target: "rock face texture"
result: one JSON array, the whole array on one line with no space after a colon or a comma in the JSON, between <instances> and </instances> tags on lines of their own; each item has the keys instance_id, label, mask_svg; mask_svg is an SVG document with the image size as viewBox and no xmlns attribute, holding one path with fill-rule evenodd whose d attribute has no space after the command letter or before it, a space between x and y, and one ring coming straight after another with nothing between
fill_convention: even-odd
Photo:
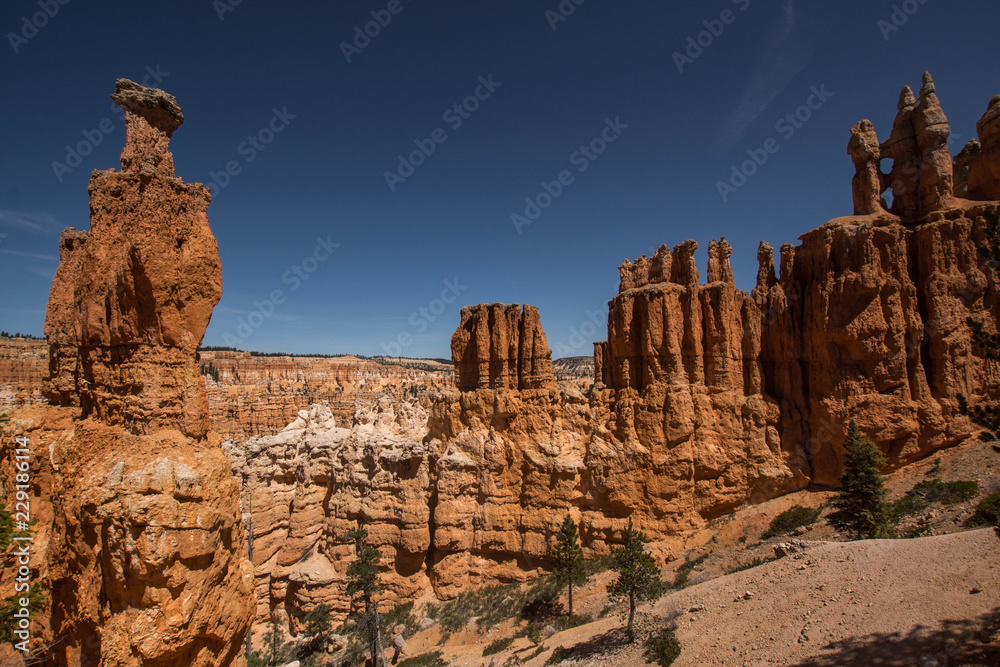
<instances>
[{"instance_id":1,"label":"rock face texture","mask_svg":"<svg viewBox=\"0 0 1000 667\"><path fill-rule=\"evenodd\" d=\"M32 578L46 592L44 607L35 617L34 642L51 645L51 664L165 667L171 665L221 666L241 663L242 640L251 623L253 575L239 513L238 490L218 435L207 431L207 403L196 352L222 287L217 247L205 214L210 197L202 185L187 185L175 176L167 141L183 119L173 96L120 79L112 98L126 111L127 143L122 155L122 171L95 172L90 184L92 223L89 234L67 229L60 242L61 261L51 291L46 327L50 348L50 376L45 390L55 406L34 406L15 411L3 434L0 479L13 490L17 472L13 449L18 446L29 448L30 484L36 533L30 559ZM13 577L0 576L6 598Z\"/></svg>"},{"instance_id":2,"label":"rock face texture","mask_svg":"<svg viewBox=\"0 0 1000 667\"><path fill-rule=\"evenodd\" d=\"M203 438L208 430L208 405L195 354L221 293L221 268L216 241L210 230L206 213L211 196L202 184L186 184L175 176L168 140L184 118L173 96L120 79L112 99L125 111L127 139L122 155L122 171L95 171L90 184L91 228L88 234L67 229L60 242L60 265L52 287L44 332L50 341L51 384L47 395L59 405L79 405L84 416L92 415L109 424L120 424L137 435L163 428L177 428L190 437Z\"/></svg>"},{"instance_id":3,"label":"rock face texture","mask_svg":"<svg viewBox=\"0 0 1000 667\"><path fill-rule=\"evenodd\" d=\"M694 261L695 241L678 244L671 253L662 247L653 263L671 264L671 273L657 273L659 280L623 280L619 293L609 304L608 341L596 344L595 366L600 365L601 375L595 379L608 403L609 419L595 423L594 440L604 440L603 448L592 448L606 460L589 478L599 480L614 505L626 507L633 503L628 499L642 497L644 524L666 532L692 527L691 519L697 515L708 516L804 486L808 481L799 464L795 447L785 449L779 437L780 407L763 389L757 361L760 346L762 318L754 301L735 287L729 261L731 247L723 240L709 244L709 283L700 286ZM639 274L643 260L621 265L622 275ZM615 474L624 466L628 474Z\"/></svg>"},{"instance_id":4,"label":"rock face texture","mask_svg":"<svg viewBox=\"0 0 1000 667\"><path fill-rule=\"evenodd\" d=\"M252 570L245 556L245 530L239 518L238 491L217 435L197 446L176 430L141 436L92 420L77 421L75 409L35 405L17 411L3 433L4 450L16 436L26 437L31 444L32 515L37 519L31 557L32 580L42 585L46 606L35 616L32 637L40 644L54 643L53 664L73 666L147 666L192 665L220 667L237 663L242 639L250 624L252 608ZM15 469L7 464L0 467L0 479L14 489ZM3 576L5 596L12 593L13 577Z\"/></svg>"},{"instance_id":5,"label":"rock face texture","mask_svg":"<svg viewBox=\"0 0 1000 667\"><path fill-rule=\"evenodd\" d=\"M550 351L540 324L537 309L531 306L510 305L493 303L462 308L461 324L453 336L451 344L452 356L455 367L455 384L460 389L534 389L552 386L554 382Z\"/></svg>"},{"instance_id":6,"label":"rock face texture","mask_svg":"<svg viewBox=\"0 0 1000 667\"><path fill-rule=\"evenodd\" d=\"M345 533L361 520L369 531L370 541L388 557L382 579L388 588L387 609L394 602L413 598L430 585L423 566L430 545L431 457L423 443L427 419L426 407L415 400L401 402L387 398L359 404L352 428L339 427L327 404L318 404L303 412L277 435L251 438L244 444L225 443L235 476L243 488L243 512L252 522L258 624L262 627L273 615L283 620L294 633L301 629L302 617L316 604L327 602L340 617L348 613L350 602L346 593L346 569L353 553L351 545L344 542Z\"/></svg>"},{"instance_id":7,"label":"rock face texture","mask_svg":"<svg viewBox=\"0 0 1000 667\"><path fill-rule=\"evenodd\" d=\"M954 166L956 180L955 195L974 200L1000 200L1000 94L991 99L988 109L977 124L978 141L972 139L956 157Z\"/></svg>"},{"instance_id":8,"label":"rock face texture","mask_svg":"<svg viewBox=\"0 0 1000 667\"><path fill-rule=\"evenodd\" d=\"M331 357L253 356L248 352L204 351L200 354L202 371L207 385L210 418L213 430L241 443L250 437L277 434L296 418L300 411L323 401L341 423L351 424L355 413L355 404L360 401L367 404L388 395L401 402L409 397L422 397L452 384L452 365L430 360L394 362L386 359L372 360L352 356Z\"/></svg>"},{"instance_id":9,"label":"rock face texture","mask_svg":"<svg viewBox=\"0 0 1000 667\"><path fill-rule=\"evenodd\" d=\"M891 215L868 220L839 219L805 235L776 285L758 284L752 295L770 325L763 329L759 365L765 391L781 404L781 443L800 443L806 458L805 473L817 484L837 484L843 459L844 423L851 418L884 449L893 468L959 442L973 432L974 426L958 413L957 395L995 396L994 364L975 352L966 320L971 317L994 329L998 304L995 271L980 263L976 247L984 241L987 218L997 213L996 203L954 208L932 215L912 229Z\"/></svg>"},{"instance_id":10,"label":"rock face texture","mask_svg":"<svg viewBox=\"0 0 1000 667\"><path fill-rule=\"evenodd\" d=\"M33 339L0 337L0 413L9 413L14 408L46 401L41 393L43 381L47 374L48 344L43 340Z\"/></svg>"}]
</instances>

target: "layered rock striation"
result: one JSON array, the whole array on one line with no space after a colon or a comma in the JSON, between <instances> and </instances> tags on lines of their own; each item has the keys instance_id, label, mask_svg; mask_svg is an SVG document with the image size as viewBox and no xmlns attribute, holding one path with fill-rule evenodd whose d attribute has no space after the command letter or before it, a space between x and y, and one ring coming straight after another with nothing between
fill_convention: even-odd
<instances>
[{"instance_id":1,"label":"layered rock striation","mask_svg":"<svg viewBox=\"0 0 1000 667\"><path fill-rule=\"evenodd\" d=\"M360 521L368 529L371 543L382 550L386 567L381 580L388 588L386 606L415 597L430 585L423 566L431 541L430 510L432 457L423 442L427 419L426 408L415 400L399 402L384 398L370 402L360 402L351 428L340 427L327 404L318 404L300 412L294 421L277 435L251 438L243 444L228 442L224 445L242 489L243 509L252 527L258 622L261 626L274 616L285 621L293 635L302 629L303 616L317 604L326 602L340 618L350 611L346 571L353 553L351 544L345 542L345 533Z\"/></svg>"},{"instance_id":2,"label":"layered rock striation","mask_svg":"<svg viewBox=\"0 0 1000 667\"><path fill-rule=\"evenodd\" d=\"M43 340L0 336L0 413L9 413L13 408L45 402L41 389L47 373L48 344Z\"/></svg>"},{"instance_id":3,"label":"layered rock striation","mask_svg":"<svg viewBox=\"0 0 1000 667\"><path fill-rule=\"evenodd\" d=\"M453 375L451 365L431 360L414 361L344 357L256 356L246 352L209 350L201 352L201 368L207 387L210 419L214 431L241 443L250 437L277 434L296 418L299 412L321 402L326 403L335 417L343 423L350 424L354 417L356 403L368 404L386 395L402 401L409 397L422 397L451 384Z\"/></svg>"},{"instance_id":4,"label":"layered rock striation","mask_svg":"<svg viewBox=\"0 0 1000 667\"><path fill-rule=\"evenodd\" d=\"M779 437L780 405L763 390L757 363L761 337L761 318L756 303L745 293L736 289L730 264L731 246L723 239L709 244L708 282L700 285L694 255L698 243L689 240L672 248L662 246L651 261L647 278L644 257L620 266L621 282L619 294L609 303L608 341L595 343L596 393L608 403L608 419L595 422L594 440L603 441L590 476L591 483L599 482L613 505L624 507L635 505L645 524L664 533L692 527L694 517L711 517L745 503L759 501L803 486L809 481L799 465L797 449L784 446ZM654 270L669 265L670 271Z\"/></svg>"}]
</instances>

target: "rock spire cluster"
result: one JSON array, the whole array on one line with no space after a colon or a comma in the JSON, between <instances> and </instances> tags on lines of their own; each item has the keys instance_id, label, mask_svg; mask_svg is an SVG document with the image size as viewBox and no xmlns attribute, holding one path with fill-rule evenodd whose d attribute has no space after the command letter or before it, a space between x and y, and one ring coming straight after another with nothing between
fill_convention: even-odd
<instances>
[{"instance_id":1,"label":"rock spire cluster","mask_svg":"<svg viewBox=\"0 0 1000 667\"><path fill-rule=\"evenodd\" d=\"M888 190L892 193L892 204L889 210L911 226L928 214L948 206L954 195L953 164L948 145L950 126L937 95L935 84L929 72L924 72L918 100L909 86L904 86L898 100L896 117L888 139L880 145L872 122L866 119L859 122L851 130L848 152L856 168L852 186L855 216L882 213L887 208L881 194ZM883 159L892 159L893 165L889 174L882 173L880 166Z\"/></svg>"}]
</instances>

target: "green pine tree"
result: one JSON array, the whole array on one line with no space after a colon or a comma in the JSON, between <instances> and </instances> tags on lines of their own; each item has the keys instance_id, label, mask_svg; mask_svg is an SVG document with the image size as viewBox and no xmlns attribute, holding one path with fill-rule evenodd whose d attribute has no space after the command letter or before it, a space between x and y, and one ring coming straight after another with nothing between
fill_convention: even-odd
<instances>
[{"instance_id":1,"label":"green pine tree","mask_svg":"<svg viewBox=\"0 0 1000 667\"><path fill-rule=\"evenodd\" d=\"M618 572L618 577L608 588L609 597L615 601L627 598L629 603L628 630L630 640L634 642L634 619L637 602L655 601L665 593L666 586L660 578L660 571L652 557L644 550L648 539L645 534L634 529L631 517L628 526L624 532L622 545L611 549L612 569Z\"/></svg>"},{"instance_id":2,"label":"green pine tree","mask_svg":"<svg viewBox=\"0 0 1000 667\"><path fill-rule=\"evenodd\" d=\"M264 637L264 646L262 651L255 651L249 656L248 663L249 667L279 667L284 664L285 650L284 635L278 618L272 616L268 624L268 629Z\"/></svg>"},{"instance_id":3,"label":"green pine tree","mask_svg":"<svg viewBox=\"0 0 1000 667\"><path fill-rule=\"evenodd\" d=\"M847 455L841 477L841 490L831 503L836 509L829 517L829 522L839 531L853 534L856 539L870 539L890 536L889 506L886 499L888 493L880 470L887 463L884 454L869 438L862 436L854 420L850 424L846 443Z\"/></svg>"},{"instance_id":4,"label":"green pine tree","mask_svg":"<svg viewBox=\"0 0 1000 667\"><path fill-rule=\"evenodd\" d=\"M374 599L382 590L379 580L379 570L378 565L381 559L381 554L379 550L366 543L368 533L359 522L357 528L346 531L346 540L354 543L356 558L348 567L347 572L348 581L347 592L352 598L359 594L365 609L364 615L359 623L363 633L367 633L372 665L386 667L382 654L377 605Z\"/></svg>"},{"instance_id":5,"label":"green pine tree","mask_svg":"<svg viewBox=\"0 0 1000 667\"><path fill-rule=\"evenodd\" d=\"M303 633L306 639L298 648L295 656L301 660L306 660L314 655L322 652L327 639L330 635L332 627L331 614L331 607L326 603L321 603L305 614L303 619L305 627Z\"/></svg>"},{"instance_id":6,"label":"green pine tree","mask_svg":"<svg viewBox=\"0 0 1000 667\"><path fill-rule=\"evenodd\" d=\"M40 583L34 582L27 592L16 593L0 602L0 643L13 643L18 641L13 632L18 628L18 619L13 615L21 608L20 603L21 598L27 598L29 614L33 616L44 608L44 592ZM30 662L26 664L34 664Z\"/></svg>"},{"instance_id":7,"label":"green pine tree","mask_svg":"<svg viewBox=\"0 0 1000 667\"><path fill-rule=\"evenodd\" d=\"M10 545L15 534L15 530L14 514L8 510L4 504L0 501L0 552L4 551Z\"/></svg>"},{"instance_id":8,"label":"green pine tree","mask_svg":"<svg viewBox=\"0 0 1000 667\"><path fill-rule=\"evenodd\" d=\"M568 616L573 617L573 587L583 585L588 579L582 550L579 543L579 533L575 523L568 514L564 520L557 535L556 544L553 553L553 574L558 590L568 587Z\"/></svg>"}]
</instances>

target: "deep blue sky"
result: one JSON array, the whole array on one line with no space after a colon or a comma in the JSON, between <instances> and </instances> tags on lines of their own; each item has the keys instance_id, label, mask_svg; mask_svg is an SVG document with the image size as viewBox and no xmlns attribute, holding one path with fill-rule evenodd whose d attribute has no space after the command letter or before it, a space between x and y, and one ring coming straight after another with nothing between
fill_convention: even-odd
<instances>
[{"instance_id":1,"label":"deep blue sky","mask_svg":"<svg viewBox=\"0 0 1000 667\"><path fill-rule=\"evenodd\" d=\"M545 11L558 9L560 0L491 2L399 0L402 11L348 64L340 46L389 1L347 0L321 6L244 0L220 20L220 1L70 1L26 42L10 40L39 9L38 0L7 0L0 11L2 105L0 183L0 329L40 334L62 227L87 228L89 171L117 167L125 130L108 97L118 76L140 80L157 71L161 87L176 96L187 118L171 142L179 177L204 183L234 160L242 171L216 196L208 212L223 260L224 292L204 342L220 346L270 293L280 289L285 301L239 345L249 350L447 357L461 305L498 301L536 304L556 357L592 353L591 341L604 338L604 308L616 291L619 262L689 238L698 239L702 273L708 240L724 236L735 246L733 263L739 287L753 288L759 240L778 246L834 217L851 213L851 164L845 152L851 125L867 116L886 139L902 84L918 88L923 70L933 72L958 148L975 135L975 123L1000 87L999 7L993 0L898 2L914 12L896 31L886 32L896 3L879 1L733 0L694 3L585 1L553 30ZM772 136L781 148L724 203L716 183ZM390 191L383 174L439 127L447 138L413 175ZM518 233L510 218L567 169L574 180L541 216ZM681 73L673 56L726 9L731 22ZM52 167L104 121L111 130L81 165L58 179ZM474 92L490 76L501 84L457 129L442 113ZM833 95L792 136L775 125L822 87ZM316 250L318 237L340 245L297 289L289 271ZM295 116L253 160L244 141L271 123L275 108ZM628 125L594 162L573 153L600 136L608 118ZM453 304L436 303L447 281L459 284Z\"/></svg>"}]
</instances>

